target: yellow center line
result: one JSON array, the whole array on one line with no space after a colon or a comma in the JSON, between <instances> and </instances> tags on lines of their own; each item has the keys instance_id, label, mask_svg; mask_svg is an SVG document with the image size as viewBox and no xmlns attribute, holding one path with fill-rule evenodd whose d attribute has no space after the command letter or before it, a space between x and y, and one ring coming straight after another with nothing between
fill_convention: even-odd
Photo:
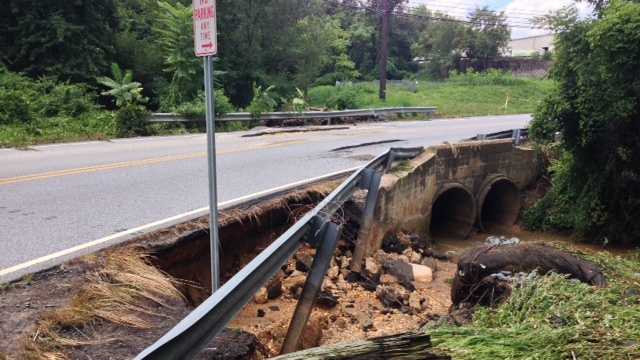
<instances>
[{"instance_id":1,"label":"yellow center line","mask_svg":"<svg viewBox=\"0 0 640 360\"><path fill-rule=\"evenodd\" d=\"M195 152L189 154L165 156L161 157L121 162L83 167L61 170L46 172L8 178L0 179L0 186L25 182L34 181L66 176L92 173L117 169L136 167L159 164L174 161L187 160L206 157L207 152ZM280 143L262 145L250 148L234 149L216 152L218 155L222 155L261 149L274 148L303 143L303 141L289 141Z\"/></svg>"}]
</instances>

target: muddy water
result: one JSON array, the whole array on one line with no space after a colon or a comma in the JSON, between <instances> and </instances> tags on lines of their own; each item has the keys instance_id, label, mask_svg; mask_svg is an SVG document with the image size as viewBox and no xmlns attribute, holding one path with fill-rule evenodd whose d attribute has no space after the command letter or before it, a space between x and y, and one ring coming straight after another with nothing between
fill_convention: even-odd
<instances>
[{"instance_id":1,"label":"muddy water","mask_svg":"<svg viewBox=\"0 0 640 360\"><path fill-rule=\"evenodd\" d=\"M601 244L585 243L573 235L544 232L534 232L523 229L515 224L514 226L493 231L489 233L485 232L477 232L464 239L444 238L434 239L434 244L433 249L440 252L449 254L455 258L461 254L467 249L481 245L483 245L489 236L504 236L507 238L518 237L522 242L537 243L542 243L564 247L568 246L574 249L588 253L601 251L605 250L613 254L622 255L633 248L620 246L610 246L605 247Z\"/></svg>"}]
</instances>

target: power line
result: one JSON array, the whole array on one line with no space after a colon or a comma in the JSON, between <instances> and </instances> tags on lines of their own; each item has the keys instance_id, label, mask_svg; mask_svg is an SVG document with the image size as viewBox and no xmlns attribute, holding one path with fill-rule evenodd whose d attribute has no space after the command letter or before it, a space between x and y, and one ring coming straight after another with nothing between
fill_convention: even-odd
<instances>
[{"instance_id":1,"label":"power line","mask_svg":"<svg viewBox=\"0 0 640 360\"><path fill-rule=\"evenodd\" d=\"M396 16L407 18L420 18L433 21L459 23L471 25L482 25L482 22L452 18L429 15L425 15L413 13L401 12L395 10L391 13ZM334 1L335 5L352 9L376 13L383 16L383 12L368 6L361 5L359 6L346 4ZM520 23L506 23L505 25L512 28L527 29L539 29L539 27ZM416 9L412 8L410 9L414 10Z\"/></svg>"},{"instance_id":2,"label":"power line","mask_svg":"<svg viewBox=\"0 0 640 360\"><path fill-rule=\"evenodd\" d=\"M414 9L420 6L424 6L428 8L428 9L439 8L459 10L468 11L477 8L481 9L484 7L475 5L463 6L458 6L447 4L440 4L436 2L425 2L423 3L418 3L417 6L413 6ZM532 12L523 10L513 9L496 10L486 7L491 11L497 12L501 12L507 14L515 14L509 16L511 17L525 19L525 18L542 16L548 14L545 12Z\"/></svg>"}]
</instances>

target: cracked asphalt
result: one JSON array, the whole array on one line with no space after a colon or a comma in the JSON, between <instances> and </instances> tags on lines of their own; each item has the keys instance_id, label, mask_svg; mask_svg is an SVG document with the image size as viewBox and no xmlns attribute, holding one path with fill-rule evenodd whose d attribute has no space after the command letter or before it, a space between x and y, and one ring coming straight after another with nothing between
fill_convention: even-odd
<instances>
[{"instance_id":1,"label":"cracked asphalt","mask_svg":"<svg viewBox=\"0 0 640 360\"><path fill-rule=\"evenodd\" d=\"M29 150L0 149L0 264L1 269L128 229L207 206L206 135L155 137L37 146ZM301 180L361 165L390 147L428 146L446 141L452 142L481 133L487 133L527 126L530 115L509 115L458 119L360 124L330 131L290 133L245 137L249 132L223 133L217 135L217 152L220 202ZM364 146L358 144L401 140ZM331 149L351 147L340 152Z\"/></svg>"}]
</instances>

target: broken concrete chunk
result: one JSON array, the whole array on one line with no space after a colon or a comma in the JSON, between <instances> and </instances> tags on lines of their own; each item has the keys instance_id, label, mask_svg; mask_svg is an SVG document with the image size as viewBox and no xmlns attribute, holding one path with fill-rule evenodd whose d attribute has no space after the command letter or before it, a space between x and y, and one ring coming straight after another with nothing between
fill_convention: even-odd
<instances>
[{"instance_id":1,"label":"broken concrete chunk","mask_svg":"<svg viewBox=\"0 0 640 360\"><path fill-rule=\"evenodd\" d=\"M282 295L283 292L282 287L282 282L284 278L284 274L280 271L267 285L266 287L267 291L267 298L270 299L275 299Z\"/></svg>"},{"instance_id":2,"label":"broken concrete chunk","mask_svg":"<svg viewBox=\"0 0 640 360\"><path fill-rule=\"evenodd\" d=\"M380 268L378 264L372 257L369 257L365 259L365 275L370 278L374 280L378 279L380 275Z\"/></svg>"},{"instance_id":3,"label":"broken concrete chunk","mask_svg":"<svg viewBox=\"0 0 640 360\"><path fill-rule=\"evenodd\" d=\"M414 282L414 286L417 288L423 288L429 284L433 281L433 272L431 268L427 266L423 265L414 264L410 264L412 269L412 274Z\"/></svg>"},{"instance_id":4,"label":"broken concrete chunk","mask_svg":"<svg viewBox=\"0 0 640 360\"><path fill-rule=\"evenodd\" d=\"M394 284L398 283L398 279L394 276L389 274L382 274L380 278L380 284L387 285Z\"/></svg>"},{"instance_id":5,"label":"broken concrete chunk","mask_svg":"<svg viewBox=\"0 0 640 360\"><path fill-rule=\"evenodd\" d=\"M318 295L316 302L317 305L323 308L328 309L334 308L338 303L338 299L336 296L329 292L325 291L321 291Z\"/></svg>"},{"instance_id":6,"label":"broken concrete chunk","mask_svg":"<svg viewBox=\"0 0 640 360\"><path fill-rule=\"evenodd\" d=\"M421 296L416 292L412 292L409 296L408 303L409 306L414 313L420 313L422 310L422 304L423 300Z\"/></svg>"},{"instance_id":7,"label":"broken concrete chunk","mask_svg":"<svg viewBox=\"0 0 640 360\"><path fill-rule=\"evenodd\" d=\"M306 280L306 276L304 275L299 275L295 276L290 276L284 280L282 284L283 286L289 293L294 295L298 293L298 291L301 291L304 286Z\"/></svg>"},{"instance_id":8,"label":"broken concrete chunk","mask_svg":"<svg viewBox=\"0 0 640 360\"><path fill-rule=\"evenodd\" d=\"M385 307L398 308L403 307L404 303L408 300L409 296L408 292L402 287L397 285L380 285L376 290L376 295L381 302Z\"/></svg>"},{"instance_id":9,"label":"broken concrete chunk","mask_svg":"<svg viewBox=\"0 0 640 360\"><path fill-rule=\"evenodd\" d=\"M268 300L268 292L266 288L264 287L262 287L254 296L254 302L257 304L265 304Z\"/></svg>"},{"instance_id":10,"label":"broken concrete chunk","mask_svg":"<svg viewBox=\"0 0 640 360\"><path fill-rule=\"evenodd\" d=\"M337 266L333 266L328 270L327 275L330 279L335 280L337 279L340 272L340 268Z\"/></svg>"},{"instance_id":11,"label":"broken concrete chunk","mask_svg":"<svg viewBox=\"0 0 640 360\"><path fill-rule=\"evenodd\" d=\"M398 279L398 282L410 290L414 290L413 279L413 270L412 266L407 262L399 259L395 260L386 261L383 265L385 272L393 276Z\"/></svg>"},{"instance_id":12,"label":"broken concrete chunk","mask_svg":"<svg viewBox=\"0 0 640 360\"><path fill-rule=\"evenodd\" d=\"M313 258L309 254L301 253L296 253L294 257L295 259L295 269L302 272L308 272L311 268L313 262Z\"/></svg>"}]
</instances>

